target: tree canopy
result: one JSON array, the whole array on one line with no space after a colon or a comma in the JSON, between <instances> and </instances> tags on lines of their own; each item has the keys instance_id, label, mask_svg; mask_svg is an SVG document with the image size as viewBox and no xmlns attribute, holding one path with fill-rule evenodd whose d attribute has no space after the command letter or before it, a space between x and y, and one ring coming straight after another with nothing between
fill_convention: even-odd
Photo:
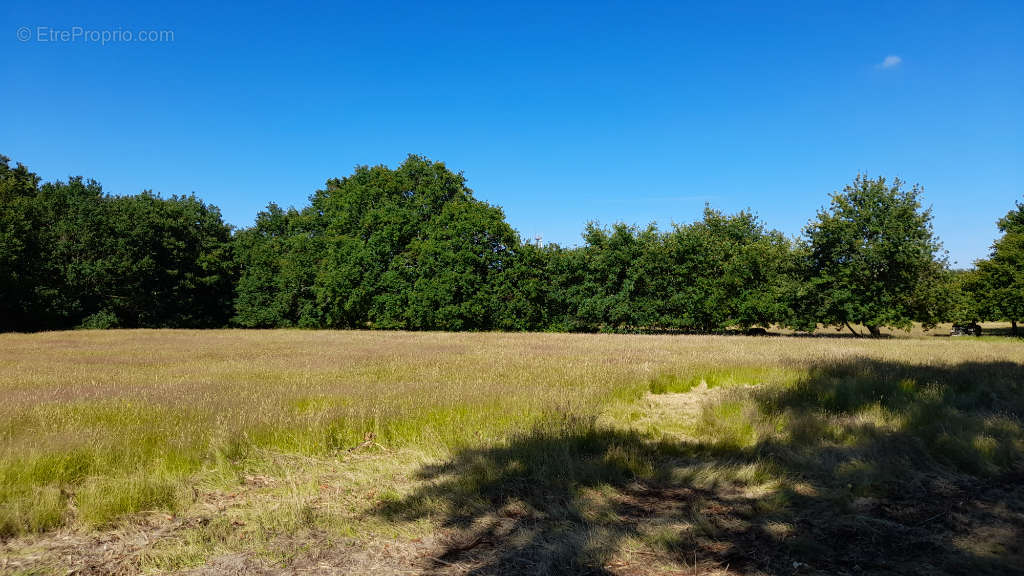
<instances>
[{"instance_id":1,"label":"tree canopy","mask_svg":"<svg viewBox=\"0 0 1024 576\"><path fill-rule=\"evenodd\" d=\"M239 233L236 249L241 274L234 318L242 326L310 326L340 328L378 328L452 330L496 328L494 289L498 279L519 250L519 237L505 221L501 210L475 199L462 176L422 157L411 156L394 171L382 166L357 168L352 176L328 181L325 188L314 193L307 209L283 211L273 204L260 214L254 227Z\"/></svg>"},{"instance_id":2,"label":"tree canopy","mask_svg":"<svg viewBox=\"0 0 1024 576\"><path fill-rule=\"evenodd\" d=\"M231 263L231 230L222 221L219 210L193 196L162 198L149 192L133 196L106 196L97 182L79 178L39 185L39 179L20 165L12 170L6 157L0 164L0 201L3 210L0 225L0 278L3 312L0 325L5 330L37 330L81 327L213 327L225 325L229 318L235 280Z\"/></svg>"},{"instance_id":3,"label":"tree canopy","mask_svg":"<svg viewBox=\"0 0 1024 576\"><path fill-rule=\"evenodd\" d=\"M463 175L427 158L412 155L396 168L359 166L349 176L331 179L300 208L268 205L247 228L235 230L223 222L219 210L192 195L164 197L149 191L127 196L107 195L97 182L79 177L44 183L26 167L0 156L0 330L130 327L368 328L418 330L507 330L715 332L781 325L809 331L823 324L842 327L861 324L877 335L881 327L907 328L914 322L1024 319L1024 204L998 221L1002 235L974 271L948 271L919 187L860 175L811 220L800 239L769 229L751 210L728 215L707 205L700 219L661 230L656 225L588 224L578 247L524 243L498 208L475 198Z\"/></svg>"},{"instance_id":4,"label":"tree canopy","mask_svg":"<svg viewBox=\"0 0 1024 576\"><path fill-rule=\"evenodd\" d=\"M976 262L977 271L973 289L974 299L987 318L1012 321L1014 334L1017 330L1017 323L1024 319L1024 204L1018 202L1015 208L997 222L998 229L1003 235L992 244L989 258Z\"/></svg>"},{"instance_id":5,"label":"tree canopy","mask_svg":"<svg viewBox=\"0 0 1024 576\"><path fill-rule=\"evenodd\" d=\"M809 296L813 298L813 315L823 324L848 327L853 323L865 325L874 336L881 327L908 328L914 320L930 324L936 320L932 298L944 264L939 258L941 246L933 235L931 210L922 208L919 198L923 190L916 185L907 189L901 180L872 179L859 174L852 184L832 195L830 206L821 210L806 228Z\"/></svg>"}]
</instances>

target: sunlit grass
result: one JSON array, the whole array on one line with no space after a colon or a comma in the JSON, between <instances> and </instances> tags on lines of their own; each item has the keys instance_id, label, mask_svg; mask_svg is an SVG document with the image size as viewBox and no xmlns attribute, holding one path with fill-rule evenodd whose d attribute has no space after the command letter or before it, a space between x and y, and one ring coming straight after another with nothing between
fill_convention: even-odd
<instances>
[{"instance_id":1,"label":"sunlit grass","mask_svg":"<svg viewBox=\"0 0 1024 576\"><path fill-rule=\"evenodd\" d=\"M583 523L582 556L610 563L616 552L601 547L611 540L669 555L681 546L679 537L720 538L731 529L706 515L698 501L634 533L622 534L614 504L630 481L687 487L707 495L726 488L755 503L748 514L764 516L765 531L782 539L792 528L787 517L800 494L816 493L844 505L859 497L880 497L924 468L945 467L958 473L991 476L1021 468L1024 350L1017 341L916 337L880 341L853 339L533 334L466 334L276 331L113 331L0 336L0 523L0 538L67 528L106 529L149 510L187 518L216 495L246 489L245 510L229 522L224 512L138 554L136 569L169 570L198 565L220 550L261 549L277 535L310 532L341 540L368 533L396 539L426 533L438 518L484 514L502 494L501 507L514 515L539 513L511 487L543 486L564 499L545 505L544 517ZM432 479L418 478L415 468L455 461Z\"/></svg>"}]
</instances>

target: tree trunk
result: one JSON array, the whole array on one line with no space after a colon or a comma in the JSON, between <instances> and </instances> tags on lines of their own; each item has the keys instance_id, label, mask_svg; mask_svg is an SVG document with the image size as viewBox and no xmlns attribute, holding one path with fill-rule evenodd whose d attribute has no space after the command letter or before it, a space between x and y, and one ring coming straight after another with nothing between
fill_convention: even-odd
<instances>
[{"instance_id":1,"label":"tree trunk","mask_svg":"<svg viewBox=\"0 0 1024 576\"><path fill-rule=\"evenodd\" d=\"M876 338L880 336L880 328L877 326L868 325L867 328L871 336L871 337Z\"/></svg>"},{"instance_id":2,"label":"tree trunk","mask_svg":"<svg viewBox=\"0 0 1024 576\"><path fill-rule=\"evenodd\" d=\"M845 326L849 329L851 333L857 337L861 337L861 334L856 331L850 324L849 322L845 322Z\"/></svg>"},{"instance_id":3,"label":"tree trunk","mask_svg":"<svg viewBox=\"0 0 1024 576\"><path fill-rule=\"evenodd\" d=\"M1018 332L1017 321L1015 320L1011 320L1011 335L1015 337L1018 336Z\"/></svg>"}]
</instances>

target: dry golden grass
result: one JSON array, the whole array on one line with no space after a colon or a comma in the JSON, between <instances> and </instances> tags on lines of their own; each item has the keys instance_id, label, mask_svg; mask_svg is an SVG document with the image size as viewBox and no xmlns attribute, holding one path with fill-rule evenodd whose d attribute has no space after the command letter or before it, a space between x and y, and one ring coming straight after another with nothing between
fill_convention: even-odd
<instances>
[{"instance_id":1,"label":"dry golden grass","mask_svg":"<svg viewBox=\"0 0 1024 576\"><path fill-rule=\"evenodd\" d=\"M724 572L731 554L755 555L735 534L761 534L766 540L805 543L796 522L809 509L852 510L857 499L890 499L894 489L926 482L912 473L924 457L935 482L990 482L1020 472L1023 346L1016 340L933 337L932 333L882 340L848 338L271 331L139 331L0 334L0 528L7 571L159 572L201 566L250 572L270 566L345 567L349 571L411 570L505 572L655 572L697 567ZM948 549L970 542L971 530L1014 536L1019 526L1002 514L999 521L950 535ZM761 572L788 560L773 557L742 569ZM1015 558L1005 547L985 548L987 557ZM97 557L94 543L107 538L104 550L125 550Z\"/></svg>"}]
</instances>

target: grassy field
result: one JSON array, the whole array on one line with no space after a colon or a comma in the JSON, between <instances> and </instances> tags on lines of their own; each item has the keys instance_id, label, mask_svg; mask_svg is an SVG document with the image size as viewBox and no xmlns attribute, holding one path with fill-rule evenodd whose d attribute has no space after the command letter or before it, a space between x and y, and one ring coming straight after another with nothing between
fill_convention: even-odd
<instances>
[{"instance_id":1,"label":"grassy field","mask_svg":"<svg viewBox=\"0 0 1024 576\"><path fill-rule=\"evenodd\" d=\"M0 572L13 574L474 573L709 574L1024 573L1024 343L1006 338L943 338L925 334L879 340L813 337L668 336L272 331L158 331L0 334Z\"/></svg>"}]
</instances>

